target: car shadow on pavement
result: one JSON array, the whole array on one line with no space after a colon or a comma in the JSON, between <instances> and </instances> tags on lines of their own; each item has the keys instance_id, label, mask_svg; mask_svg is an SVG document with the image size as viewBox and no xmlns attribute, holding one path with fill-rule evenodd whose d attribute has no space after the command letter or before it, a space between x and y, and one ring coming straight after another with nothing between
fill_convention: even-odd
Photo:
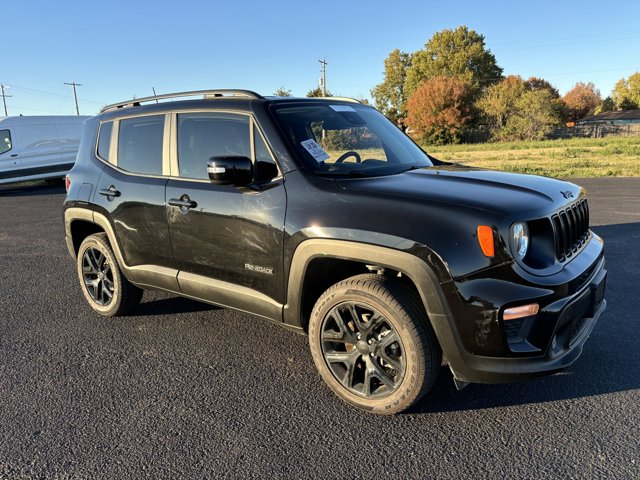
<instances>
[{"instance_id":1,"label":"car shadow on pavement","mask_svg":"<svg viewBox=\"0 0 640 480\"><path fill-rule=\"evenodd\" d=\"M158 315L177 314L217 310L221 308L212 305L182 297L171 296L171 297L156 299L148 301L143 301L131 316L136 317Z\"/></svg>"},{"instance_id":2,"label":"car shadow on pavement","mask_svg":"<svg viewBox=\"0 0 640 480\"><path fill-rule=\"evenodd\" d=\"M61 181L54 184L50 184L43 181L35 182L31 184L9 184L0 186L0 197L15 197L34 196L55 195L64 194L66 193L64 183Z\"/></svg>"},{"instance_id":3,"label":"car shadow on pavement","mask_svg":"<svg viewBox=\"0 0 640 480\"><path fill-rule=\"evenodd\" d=\"M436 383L424 399L405 413L431 413L486 409L574 399L640 389L640 365L637 340L640 336L640 324L638 320L638 307L634 300L639 299L640 271L640 250L636 247L640 239L640 222L592 227L595 232L605 240L606 268L608 272L606 296L608 304L585 345L582 354L575 363L565 370L552 375L518 383L493 385L472 384L458 392L453 383L452 375L447 367L443 368Z\"/></svg>"}]
</instances>

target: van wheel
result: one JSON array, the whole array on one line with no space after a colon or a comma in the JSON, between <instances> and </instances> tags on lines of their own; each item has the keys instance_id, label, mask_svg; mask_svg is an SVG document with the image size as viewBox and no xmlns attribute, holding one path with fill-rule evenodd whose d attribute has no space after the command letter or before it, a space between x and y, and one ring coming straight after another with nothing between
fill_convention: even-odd
<instances>
[{"instance_id":1,"label":"van wheel","mask_svg":"<svg viewBox=\"0 0 640 480\"><path fill-rule=\"evenodd\" d=\"M121 272L105 233L99 233L88 236L82 243L77 254L77 271L83 293L89 304L97 313L106 316L113 316L124 315L135 309L139 304L142 296L143 290L130 283Z\"/></svg>"},{"instance_id":2,"label":"van wheel","mask_svg":"<svg viewBox=\"0 0 640 480\"><path fill-rule=\"evenodd\" d=\"M407 286L379 275L365 274L352 277L334 285L322 294L312 311L309 328L309 339L312 356L322 377L336 395L358 408L377 414L393 414L405 410L422 398L433 385L440 369L442 353L417 294Z\"/></svg>"}]
</instances>

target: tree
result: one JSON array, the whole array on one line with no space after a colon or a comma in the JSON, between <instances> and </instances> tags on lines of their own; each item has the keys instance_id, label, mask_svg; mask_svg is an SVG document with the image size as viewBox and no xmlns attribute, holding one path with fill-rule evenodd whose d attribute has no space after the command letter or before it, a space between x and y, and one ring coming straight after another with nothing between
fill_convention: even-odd
<instances>
[{"instance_id":1,"label":"tree","mask_svg":"<svg viewBox=\"0 0 640 480\"><path fill-rule=\"evenodd\" d=\"M525 81L519 76L512 75L487 88L477 104L480 111L487 122L494 139L503 140L531 139L542 138L555 126L562 122L564 109L558 93L546 80L533 77Z\"/></svg>"},{"instance_id":2,"label":"tree","mask_svg":"<svg viewBox=\"0 0 640 480\"><path fill-rule=\"evenodd\" d=\"M627 79L621 78L615 85L612 94L613 100L618 108L623 110L640 108L640 72L636 72Z\"/></svg>"},{"instance_id":3,"label":"tree","mask_svg":"<svg viewBox=\"0 0 640 480\"><path fill-rule=\"evenodd\" d=\"M406 78L407 70L410 66L411 62L411 55L395 48L384 61L385 72L383 82L375 86L371 91L375 106L379 110L393 122L397 125L403 126L406 115L406 97L404 93L404 85Z\"/></svg>"},{"instance_id":4,"label":"tree","mask_svg":"<svg viewBox=\"0 0 640 480\"><path fill-rule=\"evenodd\" d=\"M282 97L291 97L292 95L291 90L286 89L283 87L279 87L274 93L273 95L275 96Z\"/></svg>"},{"instance_id":5,"label":"tree","mask_svg":"<svg viewBox=\"0 0 640 480\"><path fill-rule=\"evenodd\" d=\"M319 86L307 92L306 97L323 97L323 93L322 88ZM330 91L327 90L326 94L327 98L333 96Z\"/></svg>"},{"instance_id":6,"label":"tree","mask_svg":"<svg viewBox=\"0 0 640 480\"><path fill-rule=\"evenodd\" d=\"M413 93L421 82L439 76L454 77L468 84L475 99L479 95L483 88L502 79L502 69L497 65L495 57L485 46L484 36L464 26L460 26L454 30L445 29L434 34L429 41L425 44L425 48L414 53L411 59L411 66L407 70L404 88L404 95L408 97Z\"/></svg>"},{"instance_id":7,"label":"tree","mask_svg":"<svg viewBox=\"0 0 640 480\"><path fill-rule=\"evenodd\" d=\"M504 127L499 133L499 138L505 140L539 140L544 138L555 127L562 123L562 118L558 110L557 105L559 101L548 88L542 88L540 89L527 89L517 100L515 104L514 114L509 118Z\"/></svg>"},{"instance_id":8,"label":"tree","mask_svg":"<svg viewBox=\"0 0 640 480\"><path fill-rule=\"evenodd\" d=\"M616 107L615 103L610 96L602 100L599 105L595 108L594 113L596 115L598 115L602 113L612 111L616 109Z\"/></svg>"},{"instance_id":9,"label":"tree","mask_svg":"<svg viewBox=\"0 0 640 480\"><path fill-rule=\"evenodd\" d=\"M554 98L559 99L560 97L559 91L552 85L547 81L541 78L535 77L531 77L525 81L526 86L528 90L532 90L532 91L545 89L549 91Z\"/></svg>"},{"instance_id":10,"label":"tree","mask_svg":"<svg viewBox=\"0 0 640 480\"><path fill-rule=\"evenodd\" d=\"M412 135L423 142L435 144L453 143L458 142L465 127L472 117L471 106L471 86L460 79L443 76L438 76L421 83L407 101L407 124L410 128Z\"/></svg>"},{"instance_id":11,"label":"tree","mask_svg":"<svg viewBox=\"0 0 640 480\"><path fill-rule=\"evenodd\" d=\"M499 82L487 88L483 95L477 103L477 106L487 122L494 135L495 135L504 128L510 118L515 114L517 106L517 102L527 89L527 85L520 76L510 75Z\"/></svg>"},{"instance_id":12,"label":"tree","mask_svg":"<svg viewBox=\"0 0 640 480\"><path fill-rule=\"evenodd\" d=\"M596 107L601 101L600 93L592 82L586 83L578 82L573 89L566 93L563 100L567 107L568 119L571 121L575 121L585 117L593 113Z\"/></svg>"}]
</instances>

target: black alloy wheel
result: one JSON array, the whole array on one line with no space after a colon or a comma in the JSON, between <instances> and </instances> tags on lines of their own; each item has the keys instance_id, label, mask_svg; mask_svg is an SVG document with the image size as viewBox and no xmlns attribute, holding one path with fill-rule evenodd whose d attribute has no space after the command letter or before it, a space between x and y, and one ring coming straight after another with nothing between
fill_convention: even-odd
<instances>
[{"instance_id":1,"label":"black alloy wheel","mask_svg":"<svg viewBox=\"0 0 640 480\"><path fill-rule=\"evenodd\" d=\"M322 349L325 360L336 379L346 388L356 394L367 398L384 397L394 392L402 381L406 370L406 362L401 341L397 332L391 323L377 310L366 304L351 301L342 303L332 308L325 317L322 328Z\"/></svg>"},{"instance_id":2,"label":"black alloy wheel","mask_svg":"<svg viewBox=\"0 0 640 480\"><path fill-rule=\"evenodd\" d=\"M114 290L114 285L113 272L105 254L96 248L88 248L84 253L82 260L82 270L84 278L84 284L90 296L98 305L107 306L113 300Z\"/></svg>"}]
</instances>

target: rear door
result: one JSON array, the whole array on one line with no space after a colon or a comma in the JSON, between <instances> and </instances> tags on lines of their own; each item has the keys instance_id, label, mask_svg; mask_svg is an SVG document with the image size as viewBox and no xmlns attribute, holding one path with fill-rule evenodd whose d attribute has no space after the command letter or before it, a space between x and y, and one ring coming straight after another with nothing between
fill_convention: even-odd
<instances>
[{"instance_id":1,"label":"rear door","mask_svg":"<svg viewBox=\"0 0 640 480\"><path fill-rule=\"evenodd\" d=\"M0 126L0 183L7 183L15 180L21 175L20 170L20 159L18 146L16 142L16 138L12 128L4 122Z\"/></svg>"},{"instance_id":2,"label":"rear door","mask_svg":"<svg viewBox=\"0 0 640 480\"><path fill-rule=\"evenodd\" d=\"M166 192L168 221L175 260L180 272L178 279L183 293L271 318L280 315L279 309L283 300L283 235L286 205L285 187L270 150L252 117L248 114L221 112L175 113L171 121L177 134L172 144L172 177L168 182ZM232 186L211 184L208 179L207 162L211 157L224 155L248 156L264 173L262 189L240 189ZM192 201L193 207L187 209L172 205L176 199ZM245 301L251 297L255 301Z\"/></svg>"},{"instance_id":3,"label":"rear door","mask_svg":"<svg viewBox=\"0 0 640 480\"><path fill-rule=\"evenodd\" d=\"M120 249L128 268L136 267L141 276L132 280L145 284L168 281L166 285L153 285L176 290L174 262L170 244L165 208L165 186L167 182L165 155L165 114L130 117L101 124L96 155L107 164L100 177L93 202L103 208L111 219Z\"/></svg>"}]
</instances>

